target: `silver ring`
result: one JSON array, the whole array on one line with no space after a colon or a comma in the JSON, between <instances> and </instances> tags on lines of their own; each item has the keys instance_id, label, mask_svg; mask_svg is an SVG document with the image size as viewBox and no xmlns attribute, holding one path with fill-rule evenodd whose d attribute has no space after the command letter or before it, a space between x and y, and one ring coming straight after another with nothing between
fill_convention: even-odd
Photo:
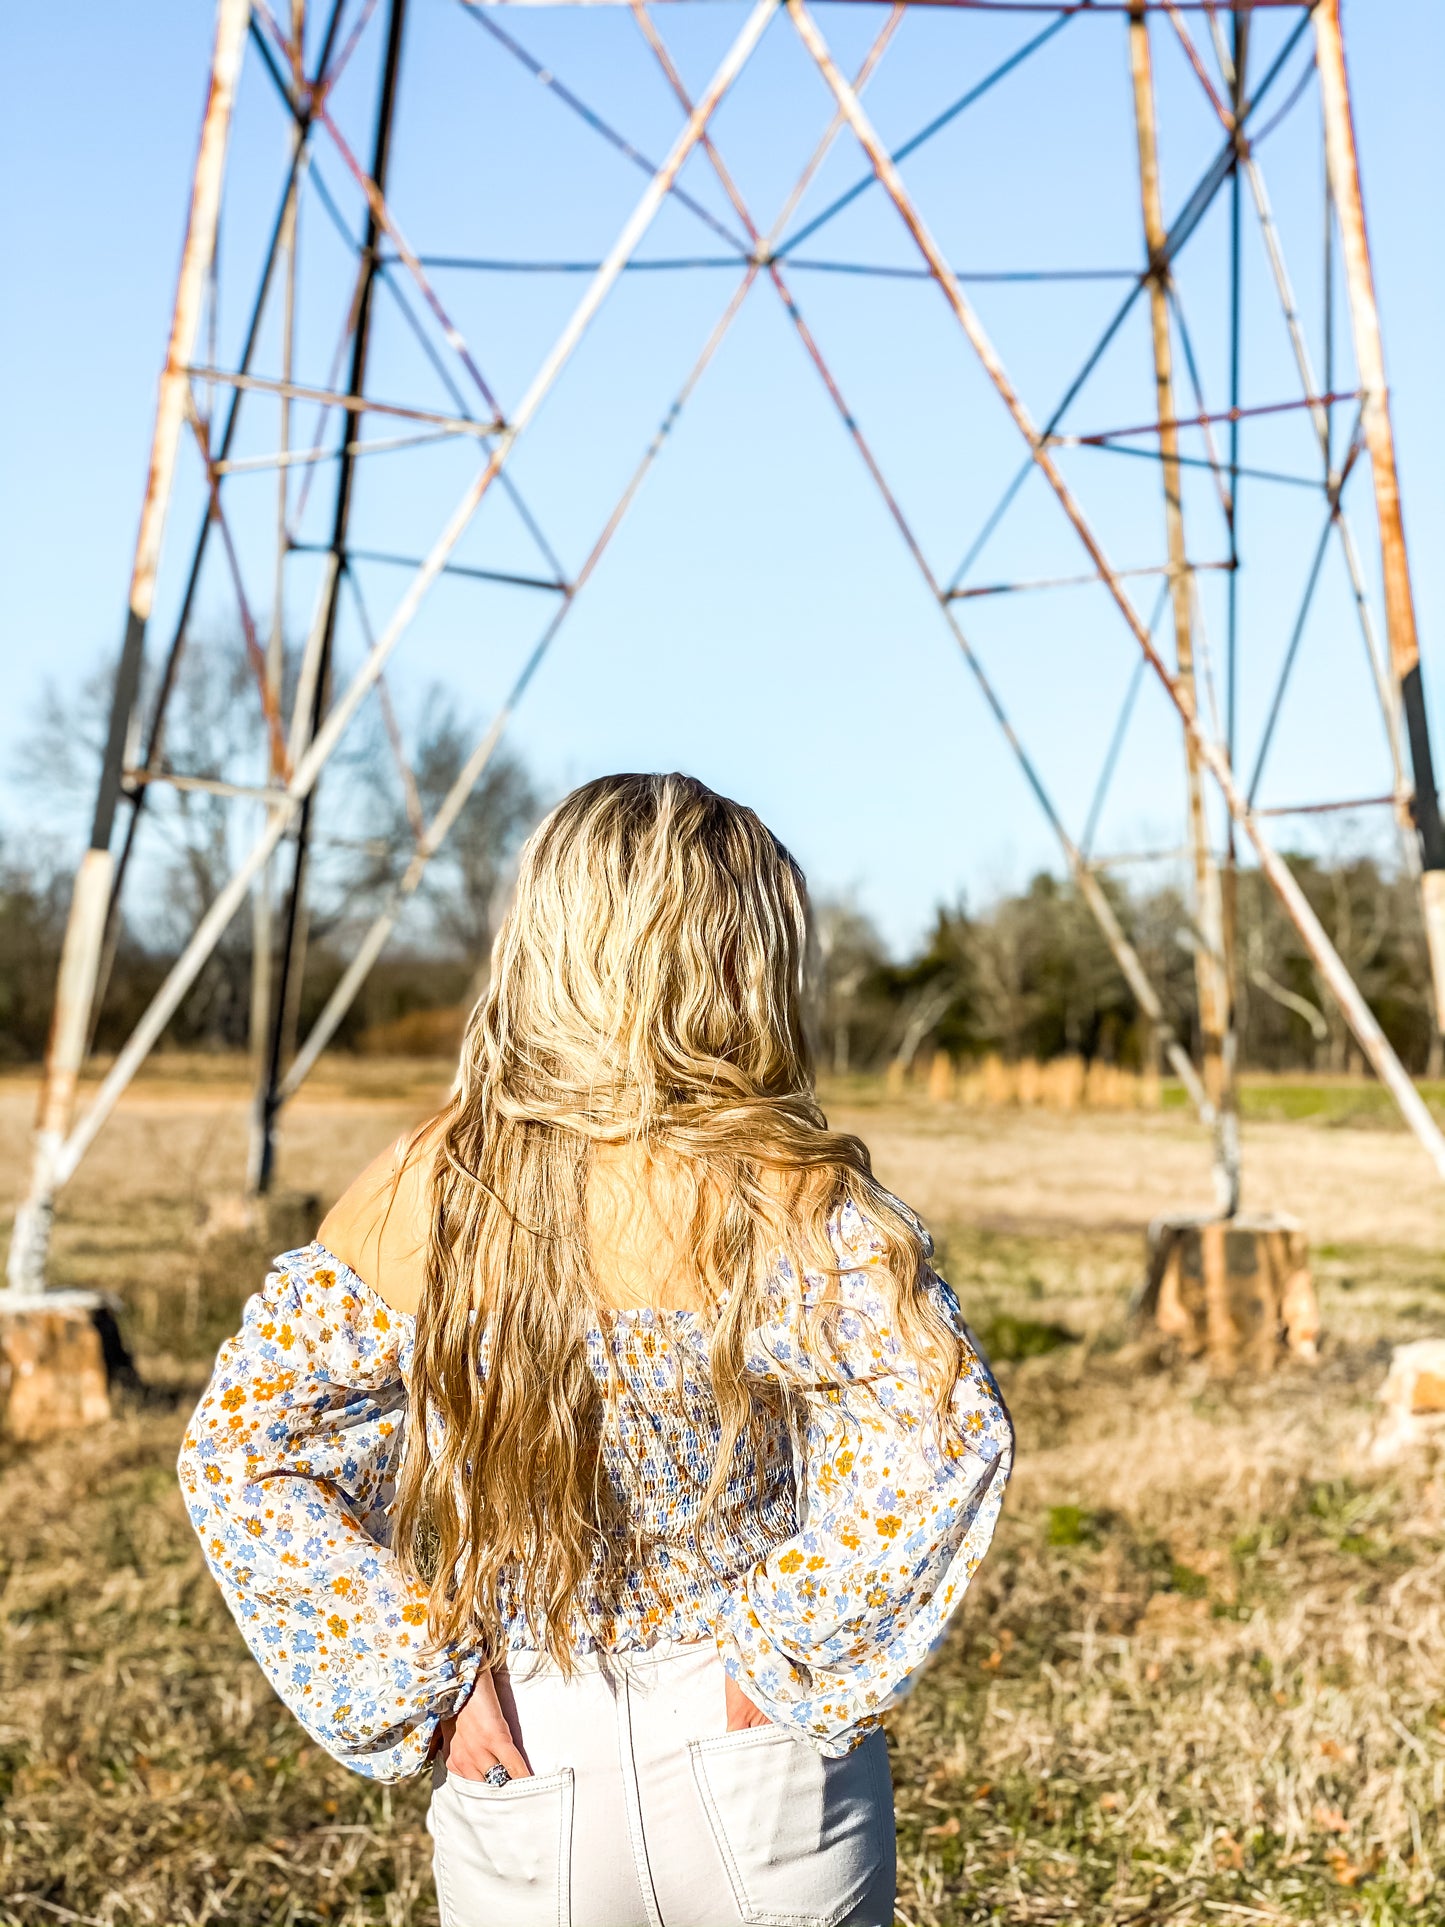
<instances>
[{"instance_id":1,"label":"silver ring","mask_svg":"<svg viewBox=\"0 0 1445 1927\"><path fill-rule=\"evenodd\" d=\"M498 1761L483 1776L484 1783L493 1787L501 1787L509 1783L512 1776L506 1767Z\"/></svg>"}]
</instances>

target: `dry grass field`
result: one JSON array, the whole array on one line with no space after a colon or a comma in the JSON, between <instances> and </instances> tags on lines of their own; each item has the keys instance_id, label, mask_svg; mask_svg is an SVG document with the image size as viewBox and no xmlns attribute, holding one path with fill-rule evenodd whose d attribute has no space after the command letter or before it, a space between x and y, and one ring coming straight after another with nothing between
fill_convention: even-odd
<instances>
[{"instance_id":1,"label":"dry grass field","mask_svg":"<svg viewBox=\"0 0 1445 1927\"><path fill-rule=\"evenodd\" d=\"M1445 1538L1445 1484L1432 1461L1372 1472L1359 1449L1392 1342L1445 1330L1441 1189L1409 1138L1356 1108L1322 1105L1313 1121L1252 1121L1246 1132L1249 1204L1295 1210L1313 1236L1327 1340L1320 1364L1229 1387L1157 1362L1129 1339L1124 1313L1151 1213L1209 1200L1206 1146L1182 1115L1061 1118L931 1107L858 1086L833 1094L833 1115L870 1139L881 1176L929 1217L969 1317L991 1345L1020 1430L1020 1465L996 1546L943 1654L889 1725L900 1813L900 1920L910 1927L960 1923L1445 1923ZM198 1242L198 1212L240 1169L244 1108L242 1069L162 1061L134 1093L76 1181L57 1231L56 1276L117 1293L149 1393L95 1432L0 1456L0 1923L294 1923L434 1923L421 1785L383 1789L349 1775L310 1746L261 1681L202 1567L173 1481L172 1462L188 1408L267 1255L238 1241ZM371 1062L318 1077L287 1119L285 1181L327 1197L398 1128L437 1100L443 1069ZM33 1091L20 1079L0 1083L0 1164L17 1183Z\"/></svg>"}]
</instances>

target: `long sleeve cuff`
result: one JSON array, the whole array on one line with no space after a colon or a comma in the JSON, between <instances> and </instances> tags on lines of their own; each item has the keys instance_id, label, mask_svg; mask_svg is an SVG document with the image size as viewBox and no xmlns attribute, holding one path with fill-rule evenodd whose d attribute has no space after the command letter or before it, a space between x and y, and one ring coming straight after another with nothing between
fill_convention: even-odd
<instances>
[{"instance_id":1,"label":"long sleeve cuff","mask_svg":"<svg viewBox=\"0 0 1445 1927\"><path fill-rule=\"evenodd\" d=\"M834 1234L845 1269L835 1281L804 1278L800 1294L757 1337L756 1368L794 1369L811 1386L802 1450L802 1513L800 1529L755 1565L728 1595L715 1625L718 1647L728 1672L771 1719L795 1727L827 1755L845 1753L904 1692L946 1629L991 1541L1012 1463L1013 1430L997 1386L968 1334L952 1291L931 1272L922 1281L959 1339L959 1369L941 1425L921 1391L919 1368L892 1329L877 1270L881 1249L850 1205ZM821 1360L809 1354L800 1315L808 1294L826 1288L843 1298L833 1357Z\"/></svg>"}]
</instances>

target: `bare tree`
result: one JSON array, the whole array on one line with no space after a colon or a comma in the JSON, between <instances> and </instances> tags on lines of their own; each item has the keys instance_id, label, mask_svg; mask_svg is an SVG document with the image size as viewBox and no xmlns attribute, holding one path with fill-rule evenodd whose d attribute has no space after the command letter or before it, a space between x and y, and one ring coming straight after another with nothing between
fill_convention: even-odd
<instances>
[{"instance_id":1,"label":"bare tree","mask_svg":"<svg viewBox=\"0 0 1445 1927\"><path fill-rule=\"evenodd\" d=\"M497 920L518 849L541 813L541 804L530 775L516 755L502 749L495 753L428 869L421 891L428 927L423 940L467 963L473 972L473 996L483 989ZM442 691L434 689L423 708L413 766L417 802L424 818L431 818L463 768L477 734L453 714ZM393 810L391 835L399 866L409 857L415 829L404 807Z\"/></svg>"},{"instance_id":2,"label":"bare tree","mask_svg":"<svg viewBox=\"0 0 1445 1927\"><path fill-rule=\"evenodd\" d=\"M233 869L261 806L233 790L264 785L269 773L267 739L258 691L238 642L214 635L190 637L166 705L165 724L147 770L141 772L139 734L127 757L130 785L146 784L145 805L125 893L126 919L119 942L132 953L129 975L112 972L103 1012L130 1005L137 958L170 956L184 942ZM380 730L371 719L352 729L344 751L328 765L323 824L307 880L311 938L321 943L390 872L389 795L395 781L382 759ZM20 755L20 770L37 802L76 836L83 833L108 722L112 672L103 666L70 690L47 684ZM236 1046L246 1042L250 1020L252 920L237 915L202 971L173 1028L189 1040ZM283 698L294 681L294 652L289 652ZM154 693L143 688L140 713L150 711Z\"/></svg>"},{"instance_id":3,"label":"bare tree","mask_svg":"<svg viewBox=\"0 0 1445 1927\"><path fill-rule=\"evenodd\" d=\"M51 998L65 920L65 888L60 868L43 849L0 842L0 1059L32 1059L42 1054L48 1029Z\"/></svg>"},{"instance_id":4,"label":"bare tree","mask_svg":"<svg viewBox=\"0 0 1445 1927\"><path fill-rule=\"evenodd\" d=\"M1012 1058L1072 1055L1149 1062L1153 1042L1087 908L1071 883L1044 874L975 915L960 905L939 910L927 939L906 962L892 962L870 917L848 896L817 903L811 997L822 1059L835 1074L911 1063L930 1042L959 1058L994 1049ZM229 871L260 804L217 791L222 778L250 786L266 779L267 747L259 701L239 647L221 638L189 643L154 763L179 782L151 786L99 1035L122 1031ZM339 968L340 940L411 859L419 832L457 779L476 735L434 689L410 731L370 710L328 767L307 884L311 968L304 974L307 999L325 995ZM464 969L473 999L483 987L495 927L519 845L541 809L526 768L505 750L493 758L425 874L403 948L389 966L390 1000L409 1010L452 1000ZM1341 849L1329 859L1295 855L1292 869L1393 1045L1413 1068L1439 1074L1441 1058L1414 879L1374 855ZM1295 930L1255 870L1236 877L1241 1064L1344 1072L1359 1067L1351 1039ZM0 857L0 1020L9 1050L31 1055L42 1046L62 895L33 838L21 850L13 838ZM48 688L19 762L45 820L83 835L109 704L109 675L95 674L71 691ZM1185 899L1172 883L1130 894L1112 880L1108 889L1179 1036L1196 1024L1191 946L1199 941ZM198 980L171 1033L188 1040L240 1045L248 1032L252 923L239 915Z\"/></svg>"},{"instance_id":5,"label":"bare tree","mask_svg":"<svg viewBox=\"0 0 1445 1927\"><path fill-rule=\"evenodd\" d=\"M877 980L887 961L883 943L872 921L850 898L820 899L813 912L815 951L813 1001L822 1054L835 1075L846 1075L853 1066L855 1045L859 1032L876 1027ZM875 1006L871 1026L869 1004Z\"/></svg>"},{"instance_id":6,"label":"bare tree","mask_svg":"<svg viewBox=\"0 0 1445 1927\"><path fill-rule=\"evenodd\" d=\"M261 717L254 687L245 676L242 654L216 639L194 639L189 644L167 708L166 728L149 771L138 773L139 743L133 740L128 758L134 784L161 772L181 778L180 784L149 782L138 858L128 879L128 935L142 950L164 954L183 941L228 874L235 855L237 802L208 785L260 780ZM111 673L102 666L69 691L48 683L20 755L20 767L35 797L65 823L79 826L92 798L109 714ZM238 918L217 948L189 998L181 1026L192 1034L231 1044L244 1038L250 962L249 923Z\"/></svg>"}]
</instances>

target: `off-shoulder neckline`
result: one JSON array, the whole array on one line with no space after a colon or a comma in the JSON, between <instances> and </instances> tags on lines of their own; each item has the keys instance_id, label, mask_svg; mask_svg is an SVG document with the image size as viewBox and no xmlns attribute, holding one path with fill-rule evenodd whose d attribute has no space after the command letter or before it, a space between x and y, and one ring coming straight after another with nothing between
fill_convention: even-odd
<instances>
[{"instance_id":1,"label":"off-shoulder neckline","mask_svg":"<svg viewBox=\"0 0 1445 1927\"><path fill-rule=\"evenodd\" d=\"M319 1239L313 1239L307 1244L284 1253L276 1260L277 1265L314 1253L324 1268L331 1269L343 1277L362 1298L384 1308L387 1313L414 1327L415 1315L391 1304L381 1293ZM614 1320L627 1323L660 1324L673 1320L683 1323L696 1323L701 1315L691 1307L653 1306L607 1307ZM600 1327L593 1327L600 1334Z\"/></svg>"},{"instance_id":2,"label":"off-shoulder neckline","mask_svg":"<svg viewBox=\"0 0 1445 1927\"><path fill-rule=\"evenodd\" d=\"M373 1302L414 1330L415 1314L395 1307L318 1238L280 1255L275 1262L279 1265L314 1253L323 1265L343 1275L364 1299ZM665 1326L670 1323L702 1330L705 1324L704 1315L689 1307L658 1306L608 1307L615 1325ZM829 1222L835 1242L846 1240L867 1224L851 1200L846 1200ZM925 1256L932 1256L933 1242L914 1213L891 1193L884 1193L915 1225L924 1239ZM590 1334L606 1339L606 1332L599 1326L592 1326ZM786 1271L786 1261L780 1251L776 1270ZM721 1304L726 1305L730 1293L725 1293Z\"/></svg>"}]
</instances>

